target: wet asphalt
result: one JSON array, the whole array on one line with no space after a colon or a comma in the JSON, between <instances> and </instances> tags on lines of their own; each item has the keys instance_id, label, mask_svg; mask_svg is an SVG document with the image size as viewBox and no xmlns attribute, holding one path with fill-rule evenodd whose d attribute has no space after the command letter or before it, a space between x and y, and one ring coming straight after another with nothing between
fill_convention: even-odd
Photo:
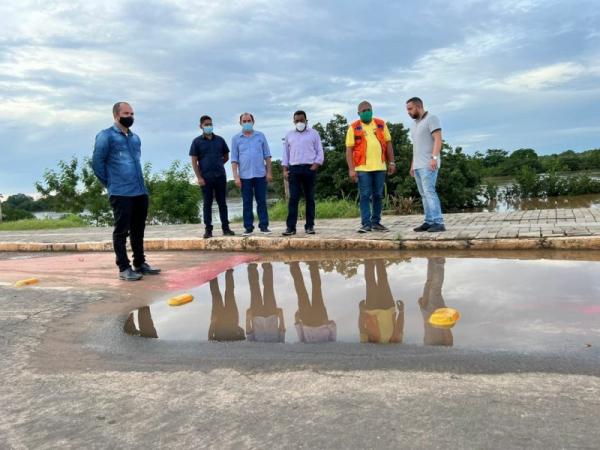
<instances>
[{"instance_id":1,"label":"wet asphalt","mask_svg":"<svg viewBox=\"0 0 600 450\"><path fill-rule=\"evenodd\" d=\"M114 272L109 254L103 258L89 286L78 276L70 280L57 269L57 278L29 288L13 289L14 276L0 287L0 448L266 448L531 448L597 448L600 437L597 419L600 408L600 348L582 346L542 352L490 351L404 345L400 347L344 343L291 345L233 343L165 342L124 335L122 329L127 313L150 299L157 281L149 279L147 286L111 283ZM13 261L15 277L22 265L31 266L30 255L0 254L0 259ZM226 256L217 253L188 256L197 265L213 265ZM166 267L177 267L182 257L163 254L155 256Z\"/></svg>"}]
</instances>

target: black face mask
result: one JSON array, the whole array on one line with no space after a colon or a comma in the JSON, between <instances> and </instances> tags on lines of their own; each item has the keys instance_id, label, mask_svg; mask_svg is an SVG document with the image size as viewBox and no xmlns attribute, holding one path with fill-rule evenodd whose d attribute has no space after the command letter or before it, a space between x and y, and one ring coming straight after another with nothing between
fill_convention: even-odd
<instances>
[{"instance_id":1,"label":"black face mask","mask_svg":"<svg viewBox=\"0 0 600 450\"><path fill-rule=\"evenodd\" d=\"M126 128L130 128L133 124L134 122L134 117L132 116L128 116L130 117L120 117L119 119L119 123Z\"/></svg>"}]
</instances>

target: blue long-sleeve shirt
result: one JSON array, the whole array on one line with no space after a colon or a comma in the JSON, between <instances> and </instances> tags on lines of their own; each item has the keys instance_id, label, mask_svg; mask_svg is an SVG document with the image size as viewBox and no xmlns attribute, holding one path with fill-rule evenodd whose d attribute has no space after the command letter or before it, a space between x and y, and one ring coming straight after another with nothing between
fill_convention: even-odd
<instances>
[{"instance_id":1,"label":"blue long-sleeve shirt","mask_svg":"<svg viewBox=\"0 0 600 450\"><path fill-rule=\"evenodd\" d=\"M148 194L144 182L141 164L141 142L139 137L129 130L126 136L115 124L113 126L99 132L96 137L92 160L92 167L96 176L107 189L109 195L126 196L135 196Z\"/></svg>"}]
</instances>

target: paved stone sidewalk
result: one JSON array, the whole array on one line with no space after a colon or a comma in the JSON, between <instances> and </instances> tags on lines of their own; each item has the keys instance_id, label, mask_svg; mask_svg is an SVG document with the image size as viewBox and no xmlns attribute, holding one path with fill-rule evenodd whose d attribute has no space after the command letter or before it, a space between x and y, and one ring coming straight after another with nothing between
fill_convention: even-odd
<instances>
[{"instance_id":1,"label":"paved stone sidewalk","mask_svg":"<svg viewBox=\"0 0 600 450\"><path fill-rule=\"evenodd\" d=\"M382 222L390 228L390 232L356 233L360 219L339 219L317 220L316 228L317 234L312 236L304 235L300 221L298 235L290 238L280 236L286 225L282 222L271 223L272 233L269 237L256 232L251 237L241 237L242 225L235 222L232 227L239 235L234 237L219 237L219 230L215 230L215 237L208 240L202 239L203 225L148 226L146 233L147 250L260 250L313 249L325 250L334 249L445 249L532 249L541 248L564 249L600 249L600 209L570 209L534 210L503 213L458 213L445 215L447 231L443 233L415 233L412 229L421 223L423 215L384 216ZM112 248L110 228L78 228L72 229L28 231L0 231L0 251L106 251Z\"/></svg>"}]
</instances>

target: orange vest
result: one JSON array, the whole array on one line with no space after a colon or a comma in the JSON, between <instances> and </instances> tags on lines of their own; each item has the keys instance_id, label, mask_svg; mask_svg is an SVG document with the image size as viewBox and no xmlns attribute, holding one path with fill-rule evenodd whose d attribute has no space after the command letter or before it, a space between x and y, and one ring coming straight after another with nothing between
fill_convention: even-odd
<instances>
[{"instance_id":1,"label":"orange vest","mask_svg":"<svg viewBox=\"0 0 600 450\"><path fill-rule=\"evenodd\" d=\"M354 166L357 167L366 164L367 145L367 141L364 135L364 131L361 120L357 120L350 125L353 129L354 133L355 144L353 148L353 156ZM381 158L384 163L386 160L386 153L387 145L384 134L385 121L377 118L372 118L376 125L375 134L381 145Z\"/></svg>"}]
</instances>

